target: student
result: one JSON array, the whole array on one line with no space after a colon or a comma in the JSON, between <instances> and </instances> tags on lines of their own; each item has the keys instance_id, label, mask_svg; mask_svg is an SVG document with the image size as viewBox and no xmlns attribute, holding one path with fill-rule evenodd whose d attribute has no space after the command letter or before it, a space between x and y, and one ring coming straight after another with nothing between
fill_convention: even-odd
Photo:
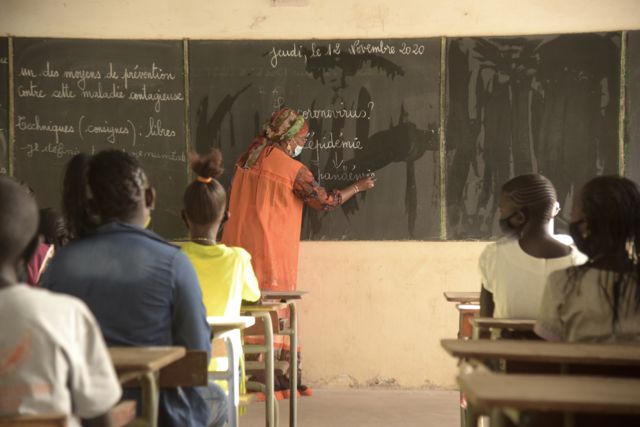
<instances>
[{"instance_id":1,"label":"student","mask_svg":"<svg viewBox=\"0 0 640 427\"><path fill-rule=\"evenodd\" d=\"M482 278L481 299L481 316L503 318L536 318L542 294L548 276L551 272L584 262L584 257L574 248L562 243L552 233L552 220L559 211L555 189L550 181L542 175L528 174L515 177L503 185L499 200L500 220L501 229L507 236L487 246L480 258L479 263Z\"/></svg>"},{"instance_id":2,"label":"student","mask_svg":"<svg viewBox=\"0 0 640 427\"><path fill-rule=\"evenodd\" d=\"M35 200L18 184L9 178L0 177L0 284L0 384L0 416L57 412L69 414L69 426L79 426L79 417L95 420L97 425L106 425L107 417L103 415L120 399L121 389L96 321L84 303L73 297L61 295L19 284L17 279L29 256L26 252L33 251L37 237L38 214Z\"/></svg>"},{"instance_id":3,"label":"student","mask_svg":"<svg viewBox=\"0 0 640 427\"><path fill-rule=\"evenodd\" d=\"M548 340L583 341L640 341L640 266L639 262L640 228L640 193L638 185L626 178L615 176L605 176L591 179L574 198L570 229L571 234L578 248L588 256L588 261L583 265L551 273L545 289L535 330L538 335Z\"/></svg>"},{"instance_id":4,"label":"student","mask_svg":"<svg viewBox=\"0 0 640 427\"><path fill-rule=\"evenodd\" d=\"M74 231L83 230L81 236L61 249L52 260L42 279L42 286L57 292L67 293L83 299L95 315L108 344L118 346L181 346L210 353L210 334L197 277L187 257L156 234L146 230L155 201L155 192L151 187L143 170L132 156L122 151L107 150L90 157L87 165L73 158L74 166L85 167L86 179L73 180L65 178L65 185L81 185L86 181L86 188L65 189L64 194L75 194L83 199L70 206L65 206L64 212L77 214L67 219ZM159 422L161 426L204 426L210 423L210 409L202 394L217 392L191 388L162 390L160 397ZM213 413L215 423L224 422L227 413L223 405ZM78 171L72 168L67 170L67 174L78 176ZM224 403L224 393L219 391L218 399Z\"/></svg>"},{"instance_id":5,"label":"student","mask_svg":"<svg viewBox=\"0 0 640 427\"><path fill-rule=\"evenodd\" d=\"M184 194L184 208L181 214L190 233L191 241L182 245L182 250L189 258L194 266L201 286L205 308L208 316L239 316L242 300L257 301L261 295L251 263L251 256L243 248L229 247L215 241L221 224L226 216L226 193L223 187L215 178L221 175L223 171L221 165L222 159L220 151L214 150L210 155L202 157L195 155L191 156L191 166L197 177L187 188ZM242 351L239 332L231 337L237 355ZM210 366L211 371L217 370L220 364L214 357ZM244 381L240 381L241 393L244 389ZM244 369L241 376L244 378Z\"/></svg>"},{"instance_id":6,"label":"student","mask_svg":"<svg viewBox=\"0 0 640 427\"><path fill-rule=\"evenodd\" d=\"M38 234L41 240L35 254L31 259L27 268L28 273L27 284L36 285L54 254L56 249L64 245L68 242L68 237L63 219L59 212L52 208L45 208L39 210L39 221Z\"/></svg>"}]
</instances>

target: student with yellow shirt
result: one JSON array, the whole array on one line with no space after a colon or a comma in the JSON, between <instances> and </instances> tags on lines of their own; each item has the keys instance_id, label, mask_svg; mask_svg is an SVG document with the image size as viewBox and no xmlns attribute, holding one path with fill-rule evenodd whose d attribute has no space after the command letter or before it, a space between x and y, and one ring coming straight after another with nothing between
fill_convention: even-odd
<instances>
[{"instance_id":1,"label":"student with yellow shirt","mask_svg":"<svg viewBox=\"0 0 640 427\"><path fill-rule=\"evenodd\" d=\"M184 192L182 217L190 232L190 241L182 244L182 250L192 262L200 283L207 316L239 316L242 300L257 301L260 296L259 286L251 264L251 255L244 249L237 247L228 247L215 241L219 228L226 215L226 193L223 187L215 178L222 174L222 158L219 150L213 150L208 156L191 155L191 166L197 177ZM240 335L238 331L231 339L237 354L241 354ZM212 358L209 370L226 369L218 358ZM244 379L240 386L244 392Z\"/></svg>"}]
</instances>

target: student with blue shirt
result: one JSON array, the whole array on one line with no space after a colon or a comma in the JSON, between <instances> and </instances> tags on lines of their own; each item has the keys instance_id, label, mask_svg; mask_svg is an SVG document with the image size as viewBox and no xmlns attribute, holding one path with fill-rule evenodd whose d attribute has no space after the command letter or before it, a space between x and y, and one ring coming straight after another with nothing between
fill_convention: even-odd
<instances>
[{"instance_id":1,"label":"student with blue shirt","mask_svg":"<svg viewBox=\"0 0 640 427\"><path fill-rule=\"evenodd\" d=\"M42 287L79 297L88 305L99 323L107 344L115 346L183 346L189 349L210 351L210 335L197 276L187 257L176 247L169 244L153 232L146 230L154 204L155 194L137 160L123 151L107 150L92 156L83 154L73 159L66 173L63 201L63 208L76 239L56 253L42 280ZM222 425L226 422L225 397L222 391L214 387L206 388L163 389L160 396L159 425L181 427L189 426Z\"/></svg>"}]
</instances>

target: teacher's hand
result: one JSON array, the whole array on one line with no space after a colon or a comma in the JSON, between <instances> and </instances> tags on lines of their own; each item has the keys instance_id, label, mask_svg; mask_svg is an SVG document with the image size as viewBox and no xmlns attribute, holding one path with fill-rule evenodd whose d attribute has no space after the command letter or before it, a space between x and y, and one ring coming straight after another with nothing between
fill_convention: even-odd
<instances>
[{"instance_id":1,"label":"teacher's hand","mask_svg":"<svg viewBox=\"0 0 640 427\"><path fill-rule=\"evenodd\" d=\"M371 177L367 177L358 181L354 184L355 189L356 187L356 192L365 191L372 189L375 185L375 179Z\"/></svg>"}]
</instances>

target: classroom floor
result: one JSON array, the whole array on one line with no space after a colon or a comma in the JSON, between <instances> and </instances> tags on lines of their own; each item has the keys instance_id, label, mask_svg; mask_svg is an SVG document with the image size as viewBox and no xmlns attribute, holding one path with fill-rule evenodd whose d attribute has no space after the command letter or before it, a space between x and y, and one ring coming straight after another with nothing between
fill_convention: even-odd
<instances>
[{"instance_id":1,"label":"classroom floor","mask_svg":"<svg viewBox=\"0 0 640 427\"><path fill-rule=\"evenodd\" d=\"M299 427L396 427L455 427L459 426L459 395L457 391L428 390L378 390L356 389L339 390L331 389L314 389L314 396L299 399ZM264 427L264 403L255 403L249 406L247 414L240 418L240 427ZM279 401L280 419L279 427L288 427L288 400Z\"/></svg>"}]
</instances>

